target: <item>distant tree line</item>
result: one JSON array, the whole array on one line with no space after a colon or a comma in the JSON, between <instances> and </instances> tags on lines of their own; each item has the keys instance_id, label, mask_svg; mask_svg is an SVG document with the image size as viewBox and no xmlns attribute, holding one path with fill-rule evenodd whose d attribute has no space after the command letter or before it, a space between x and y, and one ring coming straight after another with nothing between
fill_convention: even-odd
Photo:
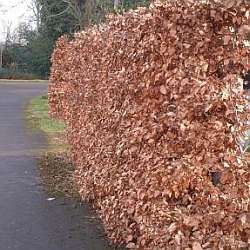
<instances>
[{"instance_id":1,"label":"distant tree line","mask_svg":"<svg viewBox=\"0 0 250 250\"><path fill-rule=\"evenodd\" d=\"M111 12L116 13L139 6L144 6L148 4L150 0L32 0L32 4L28 7L31 9L33 18L31 22L21 23L17 29L12 33L10 27L6 27L6 39L2 45L3 51L2 69L0 69L0 78L1 76L1 72L7 72L15 74L32 74L41 78L48 78L50 70L50 58L56 41L61 35L66 34L72 36L75 32L83 29L88 25L101 23L105 18L105 14Z\"/></svg>"}]
</instances>

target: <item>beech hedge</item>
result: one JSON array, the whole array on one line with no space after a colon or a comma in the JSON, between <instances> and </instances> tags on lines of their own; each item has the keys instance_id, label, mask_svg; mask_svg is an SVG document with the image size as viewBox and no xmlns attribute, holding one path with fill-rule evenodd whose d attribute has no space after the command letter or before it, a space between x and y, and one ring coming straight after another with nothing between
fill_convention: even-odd
<instances>
[{"instance_id":1,"label":"beech hedge","mask_svg":"<svg viewBox=\"0 0 250 250\"><path fill-rule=\"evenodd\" d=\"M75 176L82 199L94 202L100 212L107 234L115 244L121 244L133 249L248 249L250 245L250 174L246 156L241 153L238 138L248 129L246 123L249 118L241 75L249 69L249 50L244 40L249 28L249 4L245 1L228 0L223 2L207 1L169 1L155 2L148 8L141 8L115 16L109 16L107 22L76 34L73 40L63 36L59 39L53 54L53 63L49 87L50 111L52 115L65 121L67 125L67 135L76 169Z\"/></svg>"}]
</instances>

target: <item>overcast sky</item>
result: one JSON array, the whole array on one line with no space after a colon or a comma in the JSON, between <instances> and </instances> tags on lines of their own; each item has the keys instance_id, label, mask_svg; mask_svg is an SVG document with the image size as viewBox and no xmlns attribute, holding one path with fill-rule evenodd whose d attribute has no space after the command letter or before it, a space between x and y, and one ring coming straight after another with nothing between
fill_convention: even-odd
<instances>
[{"instance_id":1,"label":"overcast sky","mask_svg":"<svg viewBox=\"0 0 250 250\"><path fill-rule=\"evenodd\" d=\"M28 7L30 3L30 0L0 0L0 40L3 40L4 34L4 32L8 23L11 23L11 27L13 31L18 25L21 22L29 20L31 14Z\"/></svg>"}]
</instances>

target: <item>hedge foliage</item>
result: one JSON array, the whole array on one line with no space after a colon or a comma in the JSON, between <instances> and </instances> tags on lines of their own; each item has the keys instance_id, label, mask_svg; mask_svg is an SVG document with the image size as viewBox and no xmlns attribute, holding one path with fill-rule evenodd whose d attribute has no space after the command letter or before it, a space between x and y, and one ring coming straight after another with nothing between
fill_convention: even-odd
<instances>
[{"instance_id":1,"label":"hedge foliage","mask_svg":"<svg viewBox=\"0 0 250 250\"><path fill-rule=\"evenodd\" d=\"M249 5L244 1L224 1L224 3L212 1L178 1L156 2L148 8L142 8L117 16L110 16L106 23L76 34L74 40L68 40L65 36L59 39L54 53L49 95L51 114L66 121L68 128L68 140L71 146L72 156L76 165L76 177L81 196L85 200L93 200L99 210L108 235L115 243L124 244L129 248L152 249L247 249L250 245L250 174L246 159L242 156L237 142L240 135L247 129L245 125L248 118L241 74L249 68L249 50L244 44L244 32L248 31L249 15Z\"/></svg>"}]
</instances>

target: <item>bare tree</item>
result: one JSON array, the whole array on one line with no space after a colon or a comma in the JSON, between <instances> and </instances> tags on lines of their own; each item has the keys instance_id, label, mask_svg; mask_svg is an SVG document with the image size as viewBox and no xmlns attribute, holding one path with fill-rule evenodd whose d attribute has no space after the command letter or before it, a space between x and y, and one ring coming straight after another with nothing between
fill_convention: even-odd
<instances>
[{"instance_id":1,"label":"bare tree","mask_svg":"<svg viewBox=\"0 0 250 250\"><path fill-rule=\"evenodd\" d=\"M122 5L122 1L120 0L114 0L114 10L118 10L121 5Z\"/></svg>"},{"instance_id":2,"label":"bare tree","mask_svg":"<svg viewBox=\"0 0 250 250\"><path fill-rule=\"evenodd\" d=\"M38 0L32 0L30 5L28 7L32 12L35 19L34 21L36 22L36 30L38 31L40 27L41 23L41 7L42 7Z\"/></svg>"},{"instance_id":3,"label":"bare tree","mask_svg":"<svg viewBox=\"0 0 250 250\"><path fill-rule=\"evenodd\" d=\"M0 70L3 66L3 52L10 44L12 40L12 36L11 32L12 24L10 21L6 22L2 21L2 25L3 33L2 31L4 38L2 39L4 39L2 43L0 40Z\"/></svg>"},{"instance_id":4,"label":"bare tree","mask_svg":"<svg viewBox=\"0 0 250 250\"><path fill-rule=\"evenodd\" d=\"M3 16L7 11L7 9L5 9L3 4L0 3L0 12Z\"/></svg>"},{"instance_id":5,"label":"bare tree","mask_svg":"<svg viewBox=\"0 0 250 250\"><path fill-rule=\"evenodd\" d=\"M2 69L3 61L3 45L0 41L0 69Z\"/></svg>"},{"instance_id":6,"label":"bare tree","mask_svg":"<svg viewBox=\"0 0 250 250\"><path fill-rule=\"evenodd\" d=\"M12 22L10 21L6 21L8 22L4 23L4 27L3 30L4 30L3 32L5 35L4 43L5 47L9 47L8 46L12 41L12 31L11 33L12 26Z\"/></svg>"},{"instance_id":7,"label":"bare tree","mask_svg":"<svg viewBox=\"0 0 250 250\"><path fill-rule=\"evenodd\" d=\"M57 5L57 2L50 4L50 7L43 5L43 8L47 13L46 19L51 19L62 16L63 15L66 13L70 13L77 21L77 25L78 25L80 29L82 29L85 21L85 11L84 13L85 7L85 1L83 0L63 0L60 2L66 5L64 7L60 12L51 14L50 11L50 9ZM35 1L40 1L38 0L32 0Z\"/></svg>"},{"instance_id":8,"label":"bare tree","mask_svg":"<svg viewBox=\"0 0 250 250\"><path fill-rule=\"evenodd\" d=\"M77 23L79 27L81 30L83 29L85 25L87 25L91 24L94 14L96 6L96 0L62 0L66 5L67 7L61 12L55 15L51 15L49 16L50 18L62 15L67 12L70 12L74 17L77 21Z\"/></svg>"},{"instance_id":9,"label":"bare tree","mask_svg":"<svg viewBox=\"0 0 250 250\"><path fill-rule=\"evenodd\" d=\"M75 18L76 19L80 29L83 29L83 27L85 20L84 9L85 5L83 0L63 0L68 6L68 7L72 14Z\"/></svg>"}]
</instances>

